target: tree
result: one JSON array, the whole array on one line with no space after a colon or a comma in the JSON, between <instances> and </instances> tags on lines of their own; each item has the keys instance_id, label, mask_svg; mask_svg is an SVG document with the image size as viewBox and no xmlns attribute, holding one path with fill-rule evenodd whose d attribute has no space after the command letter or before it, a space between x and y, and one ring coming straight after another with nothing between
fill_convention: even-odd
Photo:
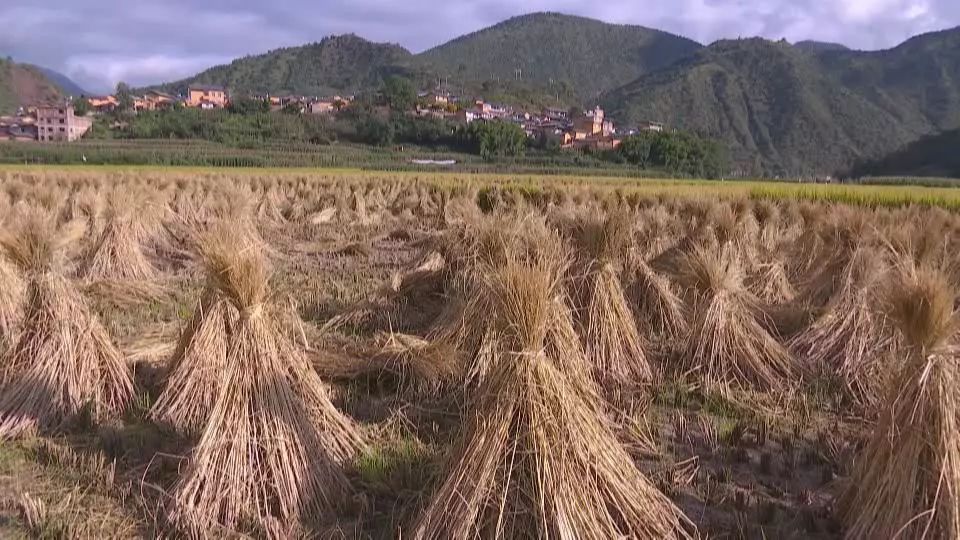
<instances>
[{"instance_id":1,"label":"tree","mask_svg":"<svg viewBox=\"0 0 960 540\"><path fill-rule=\"evenodd\" d=\"M522 156L526 148L527 138L525 133L517 124L495 120L474 122L461 130L460 135L461 144L482 157L489 160L498 156Z\"/></svg>"},{"instance_id":2,"label":"tree","mask_svg":"<svg viewBox=\"0 0 960 540\"><path fill-rule=\"evenodd\" d=\"M384 103L394 110L399 111L404 111L412 109L417 99L417 93L412 82L408 79L397 76L392 76L385 81L381 93Z\"/></svg>"},{"instance_id":3,"label":"tree","mask_svg":"<svg viewBox=\"0 0 960 540\"><path fill-rule=\"evenodd\" d=\"M118 104L116 109L118 113L122 114L132 112L134 108L134 99L131 91L129 85L122 81L117 83L115 94Z\"/></svg>"},{"instance_id":4,"label":"tree","mask_svg":"<svg viewBox=\"0 0 960 540\"><path fill-rule=\"evenodd\" d=\"M241 97L232 100L228 106L228 111L238 114L253 114L269 112L270 108L268 100L262 99L257 99L246 97Z\"/></svg>"},{"instance_id":5,"label":"tree","mask_svg":"<svg viewBox=\"0 0 960 540\"><path fill-rule=\"evenodd\" d=\"M300 104L293 102L289 102L281 109L281 113L294 115L295 114L299 114L302 112Z\"/></svg>"},{"instance_id":6,"label":"tree","mask_svg":"<svg viewBox=\"0 0 960 540\"><path fill-rule=\"evenodd\" d=\"M357 127L357 134L359 139L364 143L380 146L386 146L392 143L394 139L394 128L392 123L380 119L373 115L369 115L358 122Z\"/></svg>"},{"instance_id":7,"label":"tree","mask_svg":"<svg viewBox=\"0 0 960 540\"><path fill-rule=\"evenodd\" d=\"M671 172L696 177L715 178L723 175L727 167L727 159L722 147L714 141L701 138L693 134L684 132L659 132L645 131L624 139L616 152L619 157L642 168L658 168Z\"/></svg>"},{"instance_id":8,"label":"tree","mask_svg":"<svg viewBox=\"0 0 960 540\"><path fill-rule=\"evenodd\" d=\"M86 98L81 96L73 99L71 103L74 109L74 114L77 116L86 116L90 111L90 107L89 103Z\"/></svg>"}]
</instances>

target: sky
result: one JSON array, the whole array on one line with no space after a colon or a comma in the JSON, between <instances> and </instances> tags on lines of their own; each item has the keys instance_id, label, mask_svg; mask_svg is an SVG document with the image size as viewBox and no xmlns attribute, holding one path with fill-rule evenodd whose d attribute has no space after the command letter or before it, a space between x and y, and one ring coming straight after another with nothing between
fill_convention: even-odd
<instances>
[{"instance_id":1,"label":"sky","mask_svg":"<svg viewBox=\"0 0 960 540\"><path fill-rule=\"evenodd\" d=\"M596 3L577 0L449 0L442 2L419 0L275 0L266 2L255 0L1 0L0 7L0 54L61 71L90 92L108 92L120 80L138 86L180 79L241 56L313 42L332 34L353 33L373 41L399 43L415 53L516 15L539 11L554 11L625 24L638 24L679 34L706 44L718 39L754 36L795 41L809 39L842 43L856 49L880 49L895 46L913 35L960 25L960 0L608 0Z\"/></svg>"}]
</instances>

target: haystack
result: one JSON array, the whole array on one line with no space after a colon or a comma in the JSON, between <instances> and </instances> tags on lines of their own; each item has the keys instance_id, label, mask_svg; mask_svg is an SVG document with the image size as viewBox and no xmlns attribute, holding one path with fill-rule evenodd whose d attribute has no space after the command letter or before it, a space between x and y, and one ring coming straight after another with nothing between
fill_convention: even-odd
<instances>
[{"instance_id":1,"label":"haystack","mask_svg":"<svg viewBox=\"0 0 960 540\"><path fill-rule=\"evenodd\" d=\"M650 382L653 375L645 350L645 345L627 301L620 278L631 243L632 221L628 214L618 213L605 218L584 218L575 225L574 235L580 250L580 261L574 268L574 283L579 289L575 296L581 303L579 308L586 318L581 321L587 355L594 364L597 379L616 394Z\"/></svg>"},{"instance_id":2,"label":"haystack","mask_svg":"<svg viewBox=\"0 0 960 540\"><path fill-rule=\"evenodd\" d=\"M0 438L14 437L24 431L55 428L87 406L95 418L116 414L122 411L133 394L132 376L121 354L82 296L63 274L65 249L83 234L83 226L74 222L58 229L53 217L40 210L24 210L11 222L12 228L0 237L0 248L25 276L27 285L23 319L16 344L6 353L3 363L6 384L0 394Z\"/></svg>"},{"instance_id":3,"label":"haystack","mask_svg":"<svg viewBox=\"0 0 960 540\"><path fill-rule=\"evenodd\" d=\"M143 250L143 244L150 239L152 230L156 227L153 223L158 222L156 210L152 210L145 195L121 195L118 191L112 197L104 213L105 219L103 229L95 232L96 237L82 258L80 269L80 276L88 280L106 280L147 281L156 278L156 272Z\"/></svg>"},{"instance_id":4,"label":"haystack","mask_svg":"<svg viewBox=\"0 0 960 540\"><path fill-rule=\"evenodd\" d=\"M838 289L821 315L808 327L789 341L788 346L808 370L822 374L835 374L844 382L849 397L859 404L870 404L878 398L877 378L883 367L883 357L892 345L892 337L885 330L884 318L878 300L885 273L885 263L877 252L868 248L857 248L850 257L846 266L836 278Z\"/></svg>"},{"instance_id":5,"label":"haystack","mask_svg":"<svg viewBox=\"0 0 960 540\"><path fill-rule=\"evenodd\" d=\"M789 382L794 371L790 354L765 328L758 319L757 300L744 288L742 267L733 249L729 247L701 247L694 249L680 261L680 278L694 315L681 361L684 370L721 389L750 388L761 390L781 388Z\"/></svg>"},{"instance_id":6,"label":"haystack","mask_svg":"<svg viewBox=\"0 0 960 540\"><path fill-rule=\"evenodd\" d=\"M510 261L522 261L530 265L549 269L559 276L568 266L569 253L558 234L547 227L543 219L529 214L511 217L503 216L485 220L462 231L462 242L447 242L446 256L450 261L446 291L448 303L430 334L430 340L438 345L457 351L466 364L461 370L469 386L476 386L488 374L494 360L493 354L495 335L489 316L493 308L489 279L490 273L502 267ZM554 327L556 339L577 342L578 338L572 326L565 321L561 321Z\"/></svg>"},{"instance_id":7,"label":"haystack","mask_svg":"<svg viewBox=\"0 0 960 540\"><path fill-rule=\"evenodd\" d=\"M410 532L415 539L536 538L689 538L687 519L635 466L600 411L600 400L588 379L577 377L577 350L560 351L548 344L558 311L569 320L569 313L557 306L558 276L545 269L509 263L489 276L489 291L494 309L485 315L494 319L497 360L474 395L473 409L460 442L449 458L441 483Z\"/></svg>"},{"instance_id":8,"label":"haystack","mask_svg":"<svg viewBox=\"0 0 960 540\"><path fill-rule=\"evenodd\" d=\"M266 260L254 240L236 236L235 229L220 227L203 242L202 253L213 285L240 314L226 336L226 352L220 381L209 415L187 467L174 488L171 521L190 531L207 531L221 525L232 531L242 527L265 527L267 536L284 536L294 529L302 513L311 509L330 513L349 487L340 464L352 458L363 445L359 432L332 404L322 381L276 322L278 311L270 304L269 272ZM206 383L213 379L196 377Z\"/></svg>"},{"instance_id":9,"label":"haystack","mask_svg":"<svg viewBox=\"0 0 960 540\"><path fill-rule=\"evenodd\" d=\"M202 296L189 324L182 334L171 359L164 389L149 414L155 421L171 426L177 431L186 435L194 435L200 432L206 424L210 412L220 391L227 358L228 339L240 316L236 309L217 289L209 288Z\"/></svg>"},{"instance_id":10,"label":"haystack","mask_svg":"<svg viewBox=\"0 0 960 540\"><path fill-rule=\"evenodd\" d=\"M902 364L888 385L884 404L872 438L856 463L850 484L840 503L841 515L847 524L847 538L921 538L960 539L960 401L956 391L960 380L960 343L958 339L958 316L955 310L956 293L942 273L928 269L909 268L902 271L898 284L890 288L887 305L891 319L896 322L906 346Z\"/></svg>"},{"instance_id":11,"label":"haystack","mask_svg":"<svg viewBox=\"0 0 960 540\"><path fill-rule=\"evenodd\" d=\"M687 329L686 315L683 302L668 278L656 272L642 259L635 257L632 263L627 295L641 324L662 342L675 342L680 340L686 335Z\"/></svg>"},{"instance_id":12,"label":"haystack","mask_svg":"<svg viewBox=\"0 0 960 540\"><path fill-rule=\"evenodd\" d=\"M26 285L15 268L0 255L0 355L16 342L18 328L23 315ZM2 381L3 369L0 365L0 381Z\"/></svg>"}]
</instances>

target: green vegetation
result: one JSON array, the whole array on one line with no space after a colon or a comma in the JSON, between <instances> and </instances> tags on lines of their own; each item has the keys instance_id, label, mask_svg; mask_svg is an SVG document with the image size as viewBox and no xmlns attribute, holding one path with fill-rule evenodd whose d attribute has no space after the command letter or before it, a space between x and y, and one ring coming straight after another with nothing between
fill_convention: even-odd
<instances>
[{"instance_id":1,"label":"green vegetation","mask_svg":"<svg viewBox=\"0 0 960 540\"><path fill-rule=\"evenodd\" d=\"M226 86L233 94L281 94L321 95L345 93L351 94L379 85L386 76L406 72L400 66L411 56L409 52L397 45L372 43L353 35L327 37L320 42L298 47L278 49L265 54L238 59L227 65L216 66L188 79L161 85L160 90L176 93L184 93L190 84L214 84Z\"/></svg>"},{"instance_id":2,"label":"green vegetation","mask_svg":"<svg viewBox=\"0 0 960 540\"><path fill-rule=\"evenodd\" d=\"M934 177L938 176L960 178L960 128L922 138L884 157L859 163L852 168L850 175L855 177L868 176L879 176Z\"/></svg>"},{"instance_id":3,"label":"green vegetation","mask_svg":"<svg viewBox=\"0 0 960 540\"><path fill-rule=\"evenodd\" d=\"M303 143L321 144L330 142L325 122L322 117L307 115L289 115L277 113L236 114L226 110L206 110L182 108L169 111L142 112L129 119L125 126L111 134L118 138L143 139L199 139L217 142L244 148L253 148L264 144Z\"/></svg>"},{"instance_id":4,"label":"green vegetation","mask_svg":"<svg viewBox=\"0 0 960 540\"><path fill-rule=\"evenodd\" d=\"M353 35L335 36L304 46L279 49L260 55L238 59L227 65L217 66L190 78L159 86L163 90L182 94L191 83L224 85L236 94L301 94L305 95L354 94L376 86L393 75L404 75L422 87L434 83L439 76L454 89L467 95L482 95L488 99L521 105L571 104L578 99L592 99L600 92L614 88L650 71L664 67L698 49L700 45L688 39L641 27L609 24L585 18L548 13L538 13L512 19L488 29L457 39L419 55L414 55L397 45L372 43ZM522 70L521 80L517 81L517 69Z\"/></svg>"},{"instance_id":5,"label":"green vegetation","mask_svg":"<svg viewBox=\"0 0 960 540\"><path fill-rule=\"evenodd\" d=\"M645 76L603 97L608 114L624 125L643 120L662 121L671 126L720 139L731 149L731 156L740 174L792 176L829 175L849 168L857 159L882 156L915 140L920 135L960 126L960 89L955 81L960 79L960 29L919 36L892 50L869 53L835 50L814 53L786 44L757 39L721 41L666 69Z\"/></svg>"},{"instance_id":6,"label":"green vegetation","mask_svg":"<svg viewBox=\"0 0 960 540\"><path fill-rule=\"evenodd\" d=\"M714 141L698 137L692 134L681 132L642 132L636 135L625 138L616 152L617 156L643 169L657 169L695 177L712 178L721 177L727 170L726 156L722 147Z\"/></svg>"},{"instance_id":7,"label":"green vegetation","mask_svg":"<svg viewBox=\"0 0 960 540\"><path fill-rule=\"evenodd\" d=\"M417 100L417 91L413 84L409 79L395 75L388 78L382 87L381 92L381 96L385 105L396 111L407 111L413 109Z\"/></svg>"},{"instance_id":8,"label":"green vegetation","mask_svg":"<svg viewBox=\"0 0 960 540\"><path fill-rule=\"evenodd\" d=\"M464 147L486 159L492 159L496 157L511 156L519 156L523 154L527 145L527 137L523 130L515 124L501 121L492 121L488 122L474 122L459 130L458 137Z\"/></svg>"},{"instance_id":9,"label":"green vegetation","mask_svg":"<svg viewBox=\"0 0 960 540\"><path fill-rule=\"evenodd\" d=\"M421 54L415 59L426 69L436 71L459 85L489 81L522 79L536 84L548 95L563 94L570 90L582 99L592 99L600 92L613 89L644 74L665 67L702 47L694 41L644 27L610 24L590 19L553 13L537 13L513 18L489 28L459 38Z\"/></svg>"}]
</instances>

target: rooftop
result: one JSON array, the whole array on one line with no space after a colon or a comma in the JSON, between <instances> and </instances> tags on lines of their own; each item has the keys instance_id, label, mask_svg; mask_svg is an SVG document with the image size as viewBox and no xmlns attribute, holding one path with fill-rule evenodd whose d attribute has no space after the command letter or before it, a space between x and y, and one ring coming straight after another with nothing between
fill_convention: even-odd
<instances>
[{"instance_id":1,"label":"rooftop","mask_svg":"<svg viewBox=\"0 0 960 540\"><path fill-rule=\"evenodd\" d=\"M225 87L217 85L197 84L193 84L188 87L188 90L203 91L225 91Z\"/></svg>"}]
</instances>

